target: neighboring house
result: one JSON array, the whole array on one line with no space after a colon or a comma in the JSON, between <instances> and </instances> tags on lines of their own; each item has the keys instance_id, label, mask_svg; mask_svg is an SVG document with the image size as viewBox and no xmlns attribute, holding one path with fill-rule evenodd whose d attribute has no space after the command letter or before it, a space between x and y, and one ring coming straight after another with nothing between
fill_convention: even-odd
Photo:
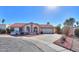
<instances>
[{"instance_id":1,"label":"neighboring house","mask_svg":"<svg viewBox=\"0 0 79 59\"><path fill-rule=\"evenodd\" d=\"M6 28L7 28L11 25L4 24L0 24L0 29L2 30L6 30Z\"/></svg>"},{"instance_id":2,"label":"neighboring house","mask_svg":"<svg viewBox=\"0 0 79 59\"><path fill-rule=\"evenodd\" d=\"M26 34L40 34L41 33L50 34L54 33L54 27L52 25L48 24L40 25L41 24L31 23L16 23L11 25L10 24L10 28L14 30L16 33L16 31L21 32L23 32L24 34L28 33Z\"/></svg>"}]
</instances>

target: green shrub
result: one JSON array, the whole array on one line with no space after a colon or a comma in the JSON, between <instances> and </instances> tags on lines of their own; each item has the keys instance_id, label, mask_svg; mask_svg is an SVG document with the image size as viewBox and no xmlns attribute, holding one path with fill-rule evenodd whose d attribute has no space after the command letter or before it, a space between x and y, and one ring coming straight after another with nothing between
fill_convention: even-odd
<instances>
[{"instance_id":1,"label":"green shrub","mask_svg":"<svg viewBox=\"0 0 79 59\"><path fill-rule=\"evenodd\" d=\"M79 29L76 29L75 32L75 34L78 38L79 36Z\"/></svg>"}]
</instances>

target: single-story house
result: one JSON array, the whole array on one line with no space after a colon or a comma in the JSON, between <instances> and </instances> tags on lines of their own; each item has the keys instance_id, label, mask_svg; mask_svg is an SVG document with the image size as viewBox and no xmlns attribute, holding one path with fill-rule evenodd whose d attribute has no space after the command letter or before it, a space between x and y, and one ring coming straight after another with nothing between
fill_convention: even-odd
<instances>
[{"instance_id":1,"label":"single-story house","mask_svg":"<svg viewBox=\"0 0 79 59\"><path fill-rule=\"evenodd\" d=\"M38 34L43 33L41 34L45 33L46 34L50 34L54 33L54 26L53 26L49 24L40 24L42 25L35 23L16 23L11 25L10 24L10 28L14 30L13 31L17 32L15 31L21 32L25 34L27 33L30 34Z\"/></svg>"}]
</instances>

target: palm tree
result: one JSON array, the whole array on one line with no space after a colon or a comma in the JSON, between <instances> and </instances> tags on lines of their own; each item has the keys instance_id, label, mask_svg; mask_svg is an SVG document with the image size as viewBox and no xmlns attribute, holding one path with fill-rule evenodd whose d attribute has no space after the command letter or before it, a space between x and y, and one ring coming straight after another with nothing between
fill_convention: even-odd
<instances>
[{"instance_id":1,"label":"palm tree","mask_svg":"<svg viewBox=\"0 0 79 59\"><path fill-rule=\"evenodd\" d=\"M67 34L69 33L70 29L73 29L73 26L75 22L75 19L73 18L68 18L70 19L66 19L66 21L64 23L63 32Z\"/></svg>"},{"instance_id":2,"label":"palm tree","mask_svg":"<svg viewBox=\"0 0 79 59\"><path fill-rule=\"evenodd\" d=\"M72 26L72 28L75 22L75 19L74 18L70 18L68 19L64 22L64 25L68 26Z\"/></svg>"},{"instance_id":3,"label":"palm tree","mask_svg":"<svg viewBox=\"0 0 79 59\"><path fill-rule=\"evenodd\" d=\"M67 18L66 21L65 20L64 25L68 25L69 24L69 20Z\"/></svg>"},{"instance_id":4,"label":"palm tree","mask_svg":"<svg viewBox=\"0 0 79 59\"><path fill-rule=\"evenodd\" d=\"M73 26L75 22L75 19L73 18L68 19L70 20L70 25L72 25Z\"/></svg>"},{"instance_id":5,"label":"palm tree","mask_svg":"<svg viewBox=\"0 0 79 59\"><path fill-rule=\"evenodd\" d=\"M5 22L5 19L3 19L1 20L2 24Z\"/></svg>"},{"instance_id":6,"label":"palm tree","mask_svg":"<svg viewBox=\"0 0 79 59\"><path fill-rule=\"evenodd\" d=\"M47 22L48 25L50 25L50 22Z\"/></svg>"}]
</instances>

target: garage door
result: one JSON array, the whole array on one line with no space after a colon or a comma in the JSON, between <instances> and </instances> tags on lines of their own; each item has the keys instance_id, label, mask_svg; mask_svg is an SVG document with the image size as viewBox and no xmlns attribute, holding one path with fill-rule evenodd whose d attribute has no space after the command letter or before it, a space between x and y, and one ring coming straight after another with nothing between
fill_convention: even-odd
<instances>
[{"instance_id":1,"label":"garage door","mask_svg":"<svg viewBox=\"0 0 79 59\"><path fill-rule=\"evenodd\" d=\"M42 32L46 34L50 34L53 33L52 30L53 29L42 29Z\"/></svg>"}]
</instances>

